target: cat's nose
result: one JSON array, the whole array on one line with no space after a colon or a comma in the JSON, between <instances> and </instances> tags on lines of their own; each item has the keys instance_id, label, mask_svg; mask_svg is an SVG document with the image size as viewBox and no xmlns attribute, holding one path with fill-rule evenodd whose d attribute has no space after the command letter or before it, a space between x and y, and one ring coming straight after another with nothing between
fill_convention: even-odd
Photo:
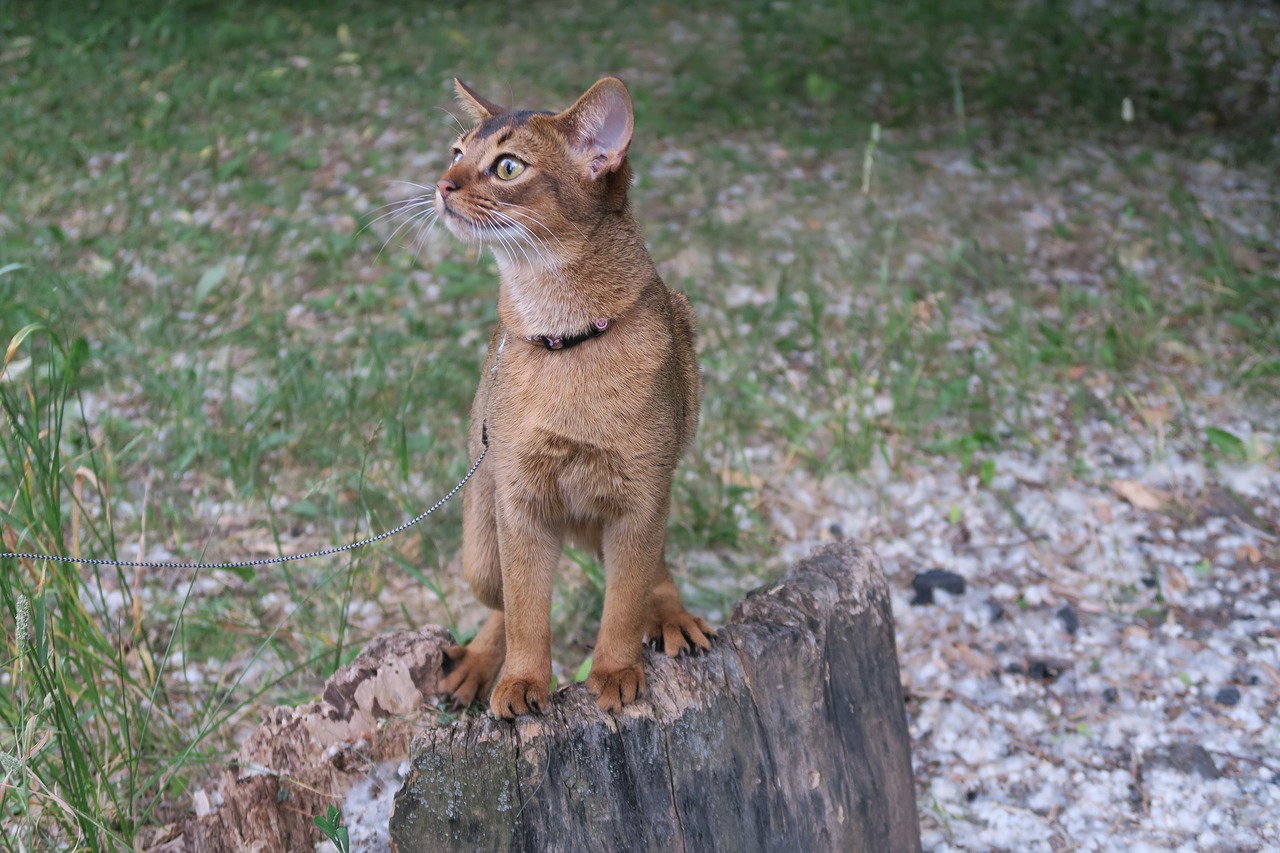
<instances>
[{"instance_id":1,"label":"cat's nose","mask_svg":"<svg viewBox=\"0 0 1280 853\"><path fill-rule=\"evenodd\" d=\"M446 179L442 179L437 182L437 188L442 197L447 198L450 193L458 189L458 185L452 180Z\"/></svg>"}]
</instances>

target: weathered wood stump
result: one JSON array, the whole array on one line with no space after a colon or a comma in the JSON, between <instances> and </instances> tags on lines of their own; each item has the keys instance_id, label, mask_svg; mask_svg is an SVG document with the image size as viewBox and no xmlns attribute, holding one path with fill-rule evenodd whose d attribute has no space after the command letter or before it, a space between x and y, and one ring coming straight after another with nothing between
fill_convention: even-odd
<instances>
[{"instance_id":1,"label":"weathered wood stump","mask_svg":"<svg viewBox=\"0 0 1280 853\"><path fill-rule=\"evenodd\" d=\"M400 853L445 850L488 851L860 851L888 853L921 849L908 739L887 585L873 553L847 541L825 547L799 564L781 581L742 600L710 654L673 661L658 653L647 658L649 697L614 717L601 712L579 684L560 692L548 714L507 723L484 716L422 731L409 750L412 770L396 798L390 829L392 848Z\"/></svg>"},{"instance_id":2,"label":"weathered wood stump","mask_svg":"<svg viewBox=\"0 0 1280 853\"><path fill-rule=\"evenodd\" d=\"M453 641L444 628L432 626L420 631L381 635L327 682L323 700L296 708L277 707L245 742L220 775L214 795L196 794L196 815L185 823L181 837L153 853L183 850L198 853L272 853L313 850L321 835L311 820L332 804L340 804L347 790L364 779L378 762L404 759L415 730L425 691L434 693L442 662L442 648Z\"/></svg>"}]
</instances>

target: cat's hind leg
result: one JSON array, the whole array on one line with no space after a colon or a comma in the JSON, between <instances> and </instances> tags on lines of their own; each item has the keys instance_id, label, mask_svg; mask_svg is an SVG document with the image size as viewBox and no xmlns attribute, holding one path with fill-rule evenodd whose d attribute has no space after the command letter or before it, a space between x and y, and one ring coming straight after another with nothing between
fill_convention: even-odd
<instances>
[{"instance_id":1,"label":"cat's hind leg","mask_svg":"<svg viewBox=\"0 0 1280 853\"><path fill-rule=\"evenodd\" d=\"M652 594L649 623L645 633L646 640L655 647L663 650L669 657L675 657L685 652L708 651L711 647L711 639L716 636L716 631L702 618L688 612L683 605L677 588L664 561L658 569Z\"/></svg>"},{"instance_id":2,"label":"cat's hind leg","mask_svg":"<svg viewBox=\"0 0 1280 853\"><path fill-rule=\"evenodd\" d=\"M461 705L466 706L477 700L486 701L504 663L506 655L504 607L494 501L494 483L491 471L483 469L476 474L464 495L463 526L463 573L477 599L492 610L489 618L469 644L444 648L444 676L438 684L441 690L452 695Z\"/></svg>"},{"instance_id":3,"label":"cat's hind leg","mask_svg":"<svg viewBox=\"0 0 1280 853\"><path fill-rule=\"evenodd\" d=\"M473 639L465 646L456 645L445 648L445 675L439 684L441 690L451 695L461 705L465 707L477 700L483 701L487 699L505 660L505 623L503 611L495 610Z\"/></svg>"}]
</instances>

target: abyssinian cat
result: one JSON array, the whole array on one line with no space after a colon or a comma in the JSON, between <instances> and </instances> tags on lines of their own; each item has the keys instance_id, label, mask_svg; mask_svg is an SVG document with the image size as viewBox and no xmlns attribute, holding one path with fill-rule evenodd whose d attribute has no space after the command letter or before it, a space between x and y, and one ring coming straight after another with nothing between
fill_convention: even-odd
<instances>
[{"instance_id":1,"label":"abyssinian cat","mask_svg":"<svg viewBox=\"0 0 1280 853\"><path fill-rule=\"evenodd\" d=\"M696 427L700 388L693 313L685 296L667 290L656 271L627 203L633 116L629 92L619 79L605 76L564 112L511 111L494 105L455 79L458 100L477 124L454 143L450 166L435 186L435 211L457 237L491 246L500 270L499 314L471 414L470 449L474 459L487 436L488 456L464 491L463 568L474 594L493 612L469 645L449 647L443 688L464 705L488 693L491 712L506 719L549 708L551 675L550 616L553 579L565 538L603 558L606 582L602 619L587 685L602 709L613 712L645 693L642 647L646 638L670 655L709 647L714 630L684 608L663 556L672 474Z\"/></svg>"}]
</instances>

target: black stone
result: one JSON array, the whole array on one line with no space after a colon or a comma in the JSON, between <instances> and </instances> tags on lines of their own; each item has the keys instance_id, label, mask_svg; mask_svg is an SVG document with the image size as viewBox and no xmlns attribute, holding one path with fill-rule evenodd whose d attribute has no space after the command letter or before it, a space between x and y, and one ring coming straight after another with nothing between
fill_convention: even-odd
<instances>
[{"instance_id":1,"label":"black stone","mask_svg":"<svg viewBox=\"0 0 1280 853\"><path fill-rule=\"evenodd\" d=\"M916 574L912 581L912 585L915 595L912 601L912 605L925 605L934 603L934 590L941 590L954 595L964 594L966 586L964 578L955 573L940 569L932 569L925 572Z\"/></svg>"},{"instance_id":2,"label":"black stone","mask_svg":"<svg viewBox=\"0 0 1280 853\"><path fill-rule=\"evenodd\" d=\"M1240 700L1241 694L1238 688L1234 686L1226 686L1217 691L1215 697L1215 701L1221 705L1230 706L1236 705Z\"/></svg>"},{"instance_id":3,"label":"black stone","mask_svg":"<svg viewBox=\"0 0 1280 853\"><path fill-rule=\"evenodd\" d=\"M1220 778L1221 774L1212 757L1203 746L1183 743L1153 752L1142 764L1144 774L1154 767L1166 767L1187 775L1195 773L1208 780Z\"/></svg>"},{"instance_id":4,"label":"black stone","mask_svg":"<svg viewBox=\"0 0 1280 853\"><path fill-rule=\"evenodd\" d=\"M1061 622L1063 626L1063 630L1070 635L1074 636L1079 628L1079 620L1074 610L1069 606L1065 606L1056 612L1056 616Z\"/></svg>"},{"instance_id":5,"label":"black stone","mask_svg":"<svg viewBox=\"0 0 1280 853\"><path fill-rule=\"evenodd\" d=\"M993 624L1005 619L1006 613L1004 606L993 599L989 599L986 604L990 620Z\"/></svg>"},{"instance_id":6,"label":"black stone","mask_svg":"<svg viewBox=\"0 0 1280 853\"><path fill-rule=\"evenodd\" d=\"M1026 672L1028 677L1039 681L1048 682L1054 681L1068 668L1068 664L1062 662L1039 659L1032 659L1027 661L1027 667Z\"/></svg>"},{"instance_id":7,"label":"black stone","mask_svg":"<svg viewBox=\"0 0 1280 853\"><path fill-rule=\"evenodd\" d=\"M1103 699L1108 703L1115 703L1118 699L1119 695L1117 689L1113 687L1108 687L1103 690L1102 695Z\"/></svg>"}]
</instances>

